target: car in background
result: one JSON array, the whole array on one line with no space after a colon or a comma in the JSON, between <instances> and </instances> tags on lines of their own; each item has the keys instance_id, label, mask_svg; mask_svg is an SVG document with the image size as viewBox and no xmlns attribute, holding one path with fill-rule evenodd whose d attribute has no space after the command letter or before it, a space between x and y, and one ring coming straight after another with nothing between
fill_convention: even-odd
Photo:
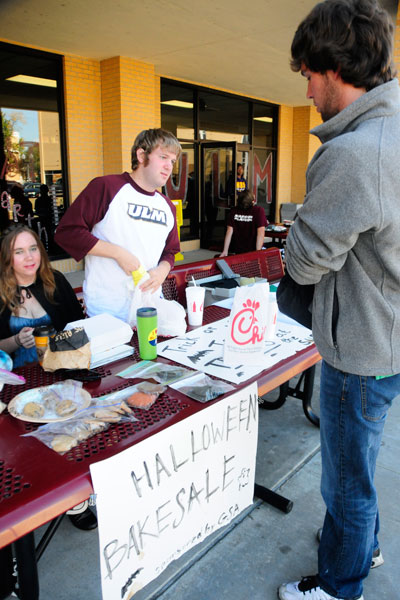
<instances>
[{"instance_id":1,"label":"car in background","mask_svg":"<svg viewBox=\"0 0 400 600\"><path fill-rule=\"evenodd\" d=\"M40 191L40 183L32 182L26 182L23 186L24 194L30 198L35 198L39 195Z\"/></svg>"}]
</instances>

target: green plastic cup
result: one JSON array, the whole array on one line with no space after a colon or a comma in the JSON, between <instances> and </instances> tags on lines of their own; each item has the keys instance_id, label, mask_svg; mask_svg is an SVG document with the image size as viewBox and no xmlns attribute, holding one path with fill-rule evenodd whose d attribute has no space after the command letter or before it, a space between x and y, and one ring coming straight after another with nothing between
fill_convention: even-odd
<instances>
[{"instance_id":1,"label":"green plastic cup","mask_svg":"<svg viewBox=\"0 0 400 600\"><path fill-rule=\"evenodd\" d=\"M137 309L137 329L139 344L139 350L140 358L147 360L151 360L157 358L157 309L150 307L146 307Z\"/></svg>"}]
</instances>

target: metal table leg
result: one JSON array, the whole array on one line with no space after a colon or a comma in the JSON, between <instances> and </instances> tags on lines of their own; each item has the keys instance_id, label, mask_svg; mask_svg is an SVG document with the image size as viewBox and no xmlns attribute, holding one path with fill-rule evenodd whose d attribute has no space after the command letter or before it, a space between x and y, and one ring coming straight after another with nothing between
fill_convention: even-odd
<instances>
[{"instance_id":1,"label":"metal table leg","mask_svg":"<svg viewBox=\"0 0 400 600\"><path fill-rule=\"evenodd\" d=\"M286 402L288 395L302 400L303 411L308 420L319 428L319 417L313 412L311 403L312 403L313 388L315 376L315 365L314 365L302 373L295 387L292 387L288 384L291 382L286 382L280 386L280 393L277 400L270 402L260 402L260 408L268 410L275 410L280 408Z\"/></svg>"},{"instance_id":2,"label":"metal table leg","mask_svg":"<svg viewBox=\"0 0 400 600\"><path fill-rule=\"evenodd\" d=\"M39 600L39 580L38 576L37 563L53 537L65 515L62 514L51 521L41 538L37 547L35 548L34 536L33 532L24 536L12 544L0 550L0 600L4 600L14 591L17 593L20 600Z\"/></svg>"},{"instance_id":3,"label":"metal table leg","mask_svg":"<svg viewBox=\"0 0 400 600\"><path fill-rule=\"evenodd\" d=\"M313 412L311 403L312 399L314 383L315 375L315 365L311 367L303 373L304 377L304 382L302 399L303 409L305 415L309 421L318 427L320 422L319 417Z\"/></svg>"},{"instance_id":4,"label":"metal table leg","mask_svg":"<svg viewBox=\"0 0 400 600\"><path fill-rule=\"evenodd\" d=\"M281 385L279 389L280 391L278 399L274 401L267 401L259 400L259 407L268 410L275 410L281 408L286 401L287 397L289 393L289 382L286 382Z\"/></svg>"},{"instance_id":5,"label":"metal table leg","mask_svg":"<svg viewBox=\"0 0 400 600\"><path fill-rule=\"evenodd\" d=\"M42 537L39 542L36 548L36 557L37 561L38 561L47 547L62 521L65 515L65 512L51 521Z\"/></svg>"},{"instance_id":6,"label":"metal table leg","mask_svg":"<svg viewBox=\"0 0 400 600\"><path fill-rule=\"evenodd\" d=\"M21 600L39 600L39 586L37 566L35 545L33 532L32 532L15 541L12 545L14 550L16 564L18 585L16 592Z\"/></svg>"},{"instance_id":7,"label":"metal table leg","mask_svg":"<svg viewBox=\"0 0 400 600\"><path fill-rule=\"evenodd\" d=\"M3 600L9 596L14 590L16 581L16 577L14 573L14 563L11 546L10 545L0 549L0 599Z\"/></svg>"}]
</instances>

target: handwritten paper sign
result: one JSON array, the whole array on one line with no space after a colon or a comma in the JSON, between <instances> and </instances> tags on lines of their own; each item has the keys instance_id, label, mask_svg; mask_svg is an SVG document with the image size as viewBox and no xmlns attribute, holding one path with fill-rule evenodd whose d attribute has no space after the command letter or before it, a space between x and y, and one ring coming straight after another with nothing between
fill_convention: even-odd
<instances>
[{"instance_id":1,"label":"handwritten paper sign","mask_svg":"<svg viewBox=\"0 0 400 600\"><path fill-rule=\"evenodd\" d=\"M264 341L263 365L253 366L230 362L224 362L224 343L226 332L229 322L229 316L212 324L197 328L183 335L158 344L157 347L158 355L234 383L242 383L266 369L301 350L313 343L311 331L301 326L294 325L290 323L282 323L278 321L274 338Z\"/></svg>"},{"instance_id":2,"label":"handwritten paper sign","mask_svg":"<svg viewBox=\"0 0 400 600\"><path fill-rule=\"evenodd\" d=\"M103 600L128 599L161 573L169 564L212 533L228 523L253 502L253 498L258 422L257 384L253 384L122 452L115 456L90 466L94 490L97 495L97 506Z\"/></svg>"}]
</instances>

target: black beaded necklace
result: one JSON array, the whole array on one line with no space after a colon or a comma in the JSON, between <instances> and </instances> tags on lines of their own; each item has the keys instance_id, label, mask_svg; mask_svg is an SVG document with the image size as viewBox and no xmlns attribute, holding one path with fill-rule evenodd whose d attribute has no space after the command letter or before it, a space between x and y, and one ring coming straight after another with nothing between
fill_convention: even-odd
<instances>
[{"instance_id":1,"label":"black beaded necklace","mask_svg":"<svg viewBox=\"0 0 400 600\"><path fill-rule=\"evenodd\" d=\"M29 288L31 286L22 286L18 285L17 298L19 304L21 305L24 303L25 299L23 295L22 296L22 291L24 290L26 295L26 299L28 299L32 298L32 294Z\"/></svg>"}]
</instances>

